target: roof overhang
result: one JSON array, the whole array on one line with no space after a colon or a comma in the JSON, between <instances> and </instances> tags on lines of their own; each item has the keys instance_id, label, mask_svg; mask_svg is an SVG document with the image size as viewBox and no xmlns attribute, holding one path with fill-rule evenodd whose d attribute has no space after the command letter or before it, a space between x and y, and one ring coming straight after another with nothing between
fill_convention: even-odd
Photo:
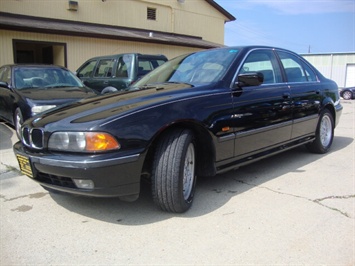
<instances>
[{"instance_id":1,"label":"roof overhang","mask_svg":"<svg viewBox=\"0 0 355 266\"><path fill-rule=\"evenodd\" d=\"M226 20L225 21L225 22L229 22L237 20L236 19L235 17L223 8L213 0L204 0L207 2L211 5L221 13L228 19Z\"/></svg>"},{"instance_id":2,"label":"roof overhang","mask_svg":"<svg viewBox=\"0 0 355 266\"><path fill-rule=\"evenodd\" d=\"M121 40L160 44L180 46L206 49L220 47L224 45L206 41L202 39L202 37L177 34L137 29L135 28L129 28L81 22L37 17L0 12L0 29L28 32L65 35L81 37L85 37L106 39Z\"/></svg>"}]
</instances>

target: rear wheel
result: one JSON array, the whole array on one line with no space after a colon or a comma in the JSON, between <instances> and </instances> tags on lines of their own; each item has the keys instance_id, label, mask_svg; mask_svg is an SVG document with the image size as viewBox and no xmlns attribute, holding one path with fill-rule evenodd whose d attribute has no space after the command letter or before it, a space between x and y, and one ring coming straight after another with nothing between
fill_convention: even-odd
<instances>
[{"instance_id":1,"label":"rear wheel","mask_svg":"<svg viewBox=\"0 0 355 266\"><path fill-rule=\"evenodd\" d=\"M153 163L152 180L152 191L155 204L165 211L177 213L181 213L186 211L191 207L193 200L196 180L195 173L195 167L196 163L195 154L195 147L193 139L193 135L191 131L186 129L176 129L163 137L157 146Z\"/></svg>"},{"instance_id":2,"label":"rear wheel","mask_svg":"<svg viewBox=\"0 0 355 266\"><path fill-rule=\"evenodd\" d=\"M329 110L325 109L321 113L316 132L316 136L315 140L311 143L307 144L307 148L312 152L322 154L328 152L332 144L333 139L334 135L334 120L332 115Z\"/></svg>"},{"instance_id":3,"label":"rear wheel","mask_svg":"<svg viewBox=\"0 0 355 266\"><path fill-rule=\"evenodd\" d=\"M18 108L15 110L14 117L14 124L17 136L18 136L19 139L20 137L21 126L23 123L23 116L21 111L20 108Z\"/></svg>"},{"instance_id":4,"label":"rear wheel","mask_svg":"<svg viewBox=\"0 0 355 266\"><path fill-rule=\"evenodd\" d=\"M342 97L344 98L342 99L349 100L352 98L352 93L349 91L344 91Z\"/></svg>"}]
</instances>

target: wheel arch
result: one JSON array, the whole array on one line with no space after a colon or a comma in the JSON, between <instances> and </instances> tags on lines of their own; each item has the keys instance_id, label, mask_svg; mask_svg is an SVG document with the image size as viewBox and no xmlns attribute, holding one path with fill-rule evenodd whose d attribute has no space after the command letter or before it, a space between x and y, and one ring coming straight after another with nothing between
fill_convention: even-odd
<instances>
[{"instance_id":1,"label":"wheel arch","mask_svg":"<svg viewBox=\"0 0 355 266\"><path fill-rule=\"evenodd\" d=\"M17 108L20 108L21 112L23 112L21 108L18 103L14 102L12 106L11 107L11 114L12 124L15 125L15 112Z\"/></svg>"},{"instance_id":2,"label":"wheel arch","mask_svg":"<svg viewBox=\"0 0 355 266\"><path fill-rule=\"evenodd\" d=\"M199 176L212 176L216 174L215 162L215 158L216 154L213 139L211 135L208 130L201 125L195 122L191 121L180 121L171 124L168 126L160 130L154 137L148 149L143 168L143 174L147 174L150 175L152 169L152 165L154 158L155 149L158 143L164 135L169 134L172 130L180 128L181 129L187 129L191 130L194 136L194 140L197 166L196 173Z\"/></svg>"},{"instance_id":3,"label":"wheel arch","mask_svg":"<svg viewBox=\"0 0 355 266\"><path fill-rule=\"evenodd\" d=\"M325 109L329 110L333 118L334 122L334 129L335 127L336 126L338 121L336 121L337 117L335 108L334 103L330 98L327 98L323 103L323 109L322 107L319 111L319 114Z\"/></svg>"}]
</instances>

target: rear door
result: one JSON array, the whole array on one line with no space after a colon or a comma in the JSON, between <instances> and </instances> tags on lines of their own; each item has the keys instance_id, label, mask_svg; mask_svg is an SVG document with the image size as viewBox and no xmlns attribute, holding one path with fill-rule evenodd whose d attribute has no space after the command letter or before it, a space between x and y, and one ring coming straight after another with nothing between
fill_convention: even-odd
<instances>
[{"instance_id":1,"label":"rear door","mask_svg":"<svg viewBox=\"0 0 355 266\"><path fill-rule=\"evenodd\" d=\"M262 152L264 150L271 148L289 140L291 136L292 122L292 104L290 96L290 90L285 82L283 82L279 64L273 51L269 49L259 49L250 52L246 57L237 74L252 72L261 72L264 76L264 84L257 86L242 87L234 93L234 128L236 140L235 143L235 157L243 157Z\"/></svg>"},{"instance_id":2,"label":"rear door","mask_svg":"<svg viewBox=\"0 0 355 266\"><path fill-rule=\"evenodd\" d=\"M284 51L276 51L279 57L286 77L288 86L290 87L293 104L293 117L294 119L292 131L292 137L293 139L302 137L315 132L318 121L318 114L321 103L320 85L315 74L308 64L295 55Z\"/></svg>"}]
</instances>

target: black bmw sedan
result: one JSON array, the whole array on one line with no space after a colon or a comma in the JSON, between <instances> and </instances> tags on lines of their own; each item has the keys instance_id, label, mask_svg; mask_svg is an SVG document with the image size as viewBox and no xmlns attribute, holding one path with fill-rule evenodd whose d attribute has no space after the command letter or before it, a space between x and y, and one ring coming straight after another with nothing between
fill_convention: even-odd
<instances>
[{"instance_id":1,"label":"black bmw sedan","mask_svg":"<svg viewBox=\"0 0 355 266\"><path fill-rule=\"evenodd\" d=\"M0 68L0 118L6 121L15 127L17 133L19 134L20 127L25 120L35 115L60 105L65 104L84 98L96 95L96 92L83 85L81 81L72 73L67 69L63 67L51 65L39 65L17 64L15 65L5 65Z\"/></svg>"},{"instance_id":2,"label":"black bmw sedan","mask_svg":"<svg viewBox=\"0 0 355 266\"><path fill-rule=\"evenodd\" d=\"M82 195L104 197L118 197L129 202L139 197L141 180L146 179L150 181L154 203L163 210L170 212L183 212L189 209L193 201L197 177L213 176L304 144L313 153L327 153L331 147L335 128L338 123L342 110L336 83L326 78L299 55L284 49L259 46L229 47L202 51L177 57L157 68L125 91L83 100L36 117L25 122L21 129L21 141L13 146L22 172L47 189Z\"/></svg>"}]
</instances>

